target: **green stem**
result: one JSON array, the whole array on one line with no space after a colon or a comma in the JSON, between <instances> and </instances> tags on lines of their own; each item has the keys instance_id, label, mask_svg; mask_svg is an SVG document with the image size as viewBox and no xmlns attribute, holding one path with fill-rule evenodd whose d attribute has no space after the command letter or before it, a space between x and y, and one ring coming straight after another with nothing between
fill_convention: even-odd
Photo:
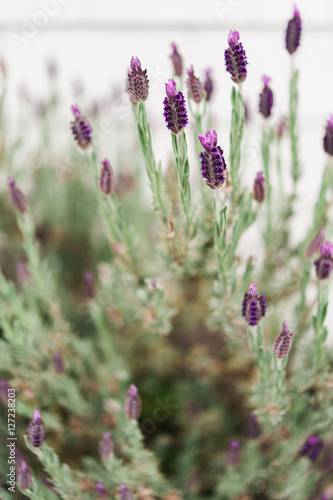
<instances>
[{"instance_id":1,"label":"green stem","mask_svg":"<svg viewBox=\"0 0 333 500\"><path fill-rule=\"evenodd\" d=\"M297 119L298 97L298 70L293 70L290 83L290 95L289 126L291 142L292 164L291 172L294 183L294 189L299 178L301 174L299 158L298 151L298 140Z\"/></svg>"},{"instance_id":2,"label":"green stem","mask_svg":"<svg viewBox=\"0 0 333 500\"><path fill-rule=\"evenodd\" d=\"M239 196L240 184L239 171L241 156L241 144L243 135L244 121L244 108L243 99L240 91L237 91L233 86L231 99L232 101L232 119L231 124L230 147L230 165L231 183L233 188L232 195L233 206L236 206Z\"/></svg>"},{"instance_id":3,"label":"green stem","mask_svg":"<svg viewBox=\"0 0 333 500\"><path fill-rule=\"evenodd\" d=\"M153 151L150 127L144 102L140 102L138 106L137 121L138 134L142 151L144 156L147 175L148 175L150 187L152 192L154 210L160 218L163 224L167 225L168 221L168 215L169 211L165 194L163 188L163 181L161 169L161 164L157 168Z\"/></svg>"}]
</instances>

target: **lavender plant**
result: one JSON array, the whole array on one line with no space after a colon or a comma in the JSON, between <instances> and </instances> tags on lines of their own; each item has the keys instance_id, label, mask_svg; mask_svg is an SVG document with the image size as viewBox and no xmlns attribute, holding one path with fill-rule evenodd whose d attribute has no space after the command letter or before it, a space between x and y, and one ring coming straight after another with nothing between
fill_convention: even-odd
<instances>
[{"instance_id":1,"label":"lavender plant","mask_svg":"<svg viewBox=\"0 0 333 500\"><path fill-rule=\"evenodd\" d=\"M272 110L280 95L265 75L261 91L255 97L262 123L261 162L251 176L242 176L247 166L242 156L245 115L242 86L248 74L247 58L237 29L230 29L224 59L232 81L230 142L223 137L211 111L218 106L214 91L222 82L211 78L211 70L186 65L176 43L172 43L170 78L165 85L166 95L159 111L160 126L164 118L171 137L169 165L159 160L150 123L149 75L137 57L132 57L127 78L127 99L133 110L132 124L126 124L126 145L119 141L120 155L111 146L106 159L97 139L96 115L105 113L105 106L73 106L67 139L71 141L71 165L61 182L50 165L56 152L52 149L52 120L44 120L35 172L20 168L22 137L2 145L0 162L8 180L0 199L2 214L0 293L0 478L1 498L30 498L34 500L87 500L95 498L127 500L204 500L332 499L333 441L333 354L328 316L333 258L331 200L333 141L332 116L326 123L322 143L327 160L310 223L297 243L290 238L290 221L293 214L300 175L298 74L292 61L289 116L277 122ZM287 26L284 43L293 62L300 44L302 27L298 7ZM291 144L289 176L293 182L293 193L288 196L281 170L281 154L287 122ZM15 415L14 451L7 450L9 415ZM125 155L131 133L135 141L137 127L139 154ZM250 226L261 237L262 248L247 244ZM147 193L142 184L149 183L153 209L147 208ZM50 71L51 95L56 95L54 71ZM47 100L45 115L54 111L54 101ZM3 92L0 113L1 126L4 122ZM184 96L184 67L188 96ZM201 170L200 187L195 186ZM198 77L205 70L205 82Z\"/></svg>"}]
</instances>

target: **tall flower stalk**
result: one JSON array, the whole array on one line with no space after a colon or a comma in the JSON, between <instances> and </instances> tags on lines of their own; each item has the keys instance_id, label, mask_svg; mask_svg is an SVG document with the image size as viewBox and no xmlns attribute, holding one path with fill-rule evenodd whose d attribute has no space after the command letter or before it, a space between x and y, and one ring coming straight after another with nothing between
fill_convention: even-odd
<instances>
[{"instance_id":1,"label":"tall flower stalk","mask_svg":"<svg viewBox=\"0 0 333 500\"><path fill-rule=\"evenodd\" d=\"M176 161L176 168L180 198L181 203L185 220L185 232L188 239L192 238L195 232L191 203L191 191L189 177L189 167L187 143L184 129L188 123L187 113L185 99L181 91L177 92L176 82L171 78L166 84L166 96L163 102L164 108L164 115L167 127L172 132L172 145Z\"/></svg>"},{"instance_id":2,"label":"tall flower stalk","mask_svg":"<svg viewBox=\"0 0 333 500\"><path fill-rule=\"evenodd\" d=\"M298 115L298 70L293 67L293 55L299 47L301 38L302 26L300 14L296 6L295 5L293 18L288 23L286 31L286 39L285 37L286 48L291 57L291 66L292 70L290 82L289 118L289 127L291 143L291 149L292 159L291 172L294 183L294 189L301 174L301 167L299 158L298 131L298 125L297 121Z\"/></svg>"},{"instance_id":3,"label":"tall flower stalk","mask_svg":"<svg viewBox=\"0 0 333 500\"><path fill-rule=\"evenodd\" d=\"M142 70L139 59L132 57L128 79L128 91L133 104L134 113L136 117L138 134L142 152L144 157L146 169L153 198L153 203L154 209L164 225L167 225L167 221L169 210L163 184L163 178L161 168L161 162L157 167L154 155L150 126L144 101L147 99L149 92L149 83L147 74L147 70Z\"/></svg>"}]
</instances>

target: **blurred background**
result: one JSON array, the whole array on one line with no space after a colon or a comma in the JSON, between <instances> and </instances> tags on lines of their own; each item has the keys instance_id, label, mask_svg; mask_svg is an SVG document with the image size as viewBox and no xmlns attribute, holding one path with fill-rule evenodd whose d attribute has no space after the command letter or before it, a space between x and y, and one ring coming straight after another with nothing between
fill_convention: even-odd
<instances>
[{"instance_id":1,"label":"blurred background","mask_svg":"<svg viewBox=\"0 0 333 500\"><path fill-rule=\"evenodd\" d=\"M205 71L211 67L214 91L209 111L228 163L232 82L225 70L224 56L229 30L233 28L238 30L248 58L248 76L243 88L249 116L244 138L242 163L244 183L251 187L256 172L262 169L260 145L263 121L258 112L258 98L263 86L262 75L270 76L275 100L272 122L277 124L282 116L288 113L290 62L284 43L286 25L293 13L294 3L289 0L270 2L262 0L172 0L165 2L128 0L124 2L105 0L17 0L13 2L4 2L0 24L0 55L6 78L3 106L6 142L16 144L15 159L9 168L30 191L33 181L30 171L38 170L43 152L36 152L42 136L47 157L44 167L56 173L58 181L73 173L72 141L69 126L71 119L70 105L76 102L92 123L100 154L109 158L116 172L144 167L136 154L137 140L132 111L126 89L126 77L130 60L133 55L140 58L143 68L147 68L150 81L150 93L147 107L152 126L155 154L165 171L171 156L171 143L162 114L162 103L165 93L165 82L174 75L170 60L171 42L176 42L187 69L193 63L196 75L204 79ZM299 0L298 4L303 24L301 46L293 58L293 64L300 69L299 83L300 151L303 173L300 181L292 234L295 241L299 241L311 225L312 208L319 191L319 184L325 163L322 141L326 122L333 110L331 53L333 46L333 2L329 0ZM191 171L194 194L200 174L194 162L193 119L188 126L189 153L193 167ZM286 189L291 188L289 142L285 140L282 159ZM258 235L250 232L243 250L250 254L252 245L258 246ZM144 176L140 188L147 191L147 207L150 207L150 195ZM5 190L6 174L2 169L0 181Z\"/></svg>"},{"instance_id":2,"label":"blurred background","mask_svg":"<svg viewBox=\"0 0 333 500\"><path fill-rule=\"evenodd\" d=\"M57 99L62 112L51 125L66 137L68 123L71 119L70 106L75 100L87 114L103 112L98 125L102 147L106 154L118 152L119 135L113 130L123 124L125 129L133 124L132 113L126 91L126 76L130 58L134 55L139 57L150 78L150 93L148 110L154 131L154 140L158 152L156 156L164 161L170 151L170 138L165 129L161 104L164 97L164 84L172 75L170 42L176 42L184 59L186 69L193 63L196 76L203 78L206 68L213 68L212 76L215 86L211 109L222 148L226 150L229 133L231 80L225 71L223 54L227 44L227 36L230 28L237 28L248 57L248 75L244 88L244 96L249 107L250 121L255 126L248 130L244 145L244 158L249 165L244 174L252 179L254 174L261 166L258 126L261 122L257 112L258 100L264 74L272 78L271 85L275 95L275 119L286 113L288 108L290 58L284 47L284 37L286 25L293 12L294 3L289 0L270 2L262 0L186 0L162 2L149 1L71 0L17 0L3 3L0 30L1 59L5 62L8 75L8 87L6 105L11 111L6 125L14 134L22 96L33 103L38 114L41 110L50 90L50 74L57 78ZM317 193L319 174L325 165L322 144L325 122L333 110L331 53L333 44L333 3L329 0L300 0L297 5L301 13L303 28L301 45L294 62L300 69L300 120L302 132L301 157L305 171L300 187L309 191L309 199ZM304 204L300 210L306 214L309 207L308 201L303 196Z\"/></svg>"}]
</instances>

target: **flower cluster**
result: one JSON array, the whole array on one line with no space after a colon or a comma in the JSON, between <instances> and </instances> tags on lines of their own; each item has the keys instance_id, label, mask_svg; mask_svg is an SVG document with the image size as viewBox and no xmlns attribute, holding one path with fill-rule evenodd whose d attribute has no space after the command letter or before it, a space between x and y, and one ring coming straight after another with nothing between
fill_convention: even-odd
<instances>
[{"instance_id":1,"label":"flower cluster","mask_svg":"<svg viewBox=\"0 0 333 500\"><path fill-rule=\"evenodd\" d=\"M128 79L127 86L129 94L133 102L137 103L141 101L145 101L147 99L149 92L149 82L147 73L147 69L143 70L142 69L140 60L136 57L132 57L130 65L130 69L128 75Z\"/></svg>"},{"instance_id":2,"label":"flower cluster","mask_svg":"<svg viewBox=\"0 0 333 500\"><path fill-rule=\"evenodd\" d=\"M264 75L263 79L264 87L259 99L259 112L266 118L270 117L272 108L273 106L273 93L271 89L268 85L268 84L270 80L271 79Z\"/></svg>"},{"instance_id":3,"label":"flower cluster","mask_svg":"<svg viewBox=\"0 0 333 500\"><path fill-rule=\"evenodd\" d=\"M170 56L171 59L173 64L175 77L176 76L181 77L183 72L183 63L182 58L178 51L177 45L174 43L171 44L173 50L172 54Z\"/></svg>"},{"instance_id":4,"label":"flower cluster","mask_svg":"<svg viewBox=\"0 0 333 500\"><path fill-rule=\"evenodd\" d=\"M242 315L246 320L250 327L256 326L265 315L266 311L266 303L264 295L259 296L255 284L251 284L249 288L249 292L246 292L244 296L242 308Z\"/></svg>"},{"instance_id":5,"label":"flower cluster","mask_svg":"<svg viewBox=\"0 0 333 500\"><path fill-rule=\"evenodd\" d=\"M25 196L19 188L17 188L14 178L10 177L8 180L8 187L9 185L8 196L10 201L14 209L15 210L21 213L22 213L26 212L27 206L27 200Z\"/></svg>"},{"instance_id":6,"label":"flower cluster","mask_svg":"<svg viewBox=\"0 0 333 500\"><path fill-rule=\"evenodd\" d=\"M181 91L177 92L176 84L174 80L170 79L166 84L166 92L167 96L163 102L164 108L164 112L163 114L168 128L172 133L177 134L183 130L186 126L188 122L185 99Z\"/></svg>"},{"instance_id":7,"label":"flower cluster","mask_svg":"<svg viewBox=\"0 0 333 500\"><path fill-rule=\"evenodd\" d=\"M138 390L134 384L130 385L130 386L126 396L125 401L124 409L126 417L132 419L138 419L141 413L141 399L139 395Z\"/></svg>"},{"instance_id":8,"label":"flower cluster","mask_svg":"<svg viewBox=\"0 0 333 500\"><path fill-rule=\"evenodd\" d=\"M322 280L329 278L332 272L333 266L333 243L327 241L320 246L320 251L321 255L314 263L316 270L317 277Z\"/></svg>"},{"instance_id":9,"label":"flower cluster","mask_svg":"<svg viewBox=\"0 0 333 500\"><path fill-rule=\"evenodd\" d=\"M302 25L299 11L295 5L293 18L289 20L286 31L285 42L287 51L292 54L296 51L300 44L301 35L302 29Z\"/></svg>"},{"instance_id":10,"label":"flower cluster","mask_svg":"<svg viewBox=\"0 0 333 500\"><path fill-rule=\"evenodd\" d=\"M288 328L286 321L283 321L283 328L282 330L277 337L274 344L273 350L277 358L282 359L286 357L289 353L292 345L293 338L293 334Z\"/></svg>"},{"instance_id":11,"label":"flower cluster","mask_svg":"<svg viewBox=\"0 0 333 500\"><path fill-rule=\"evenodd\" d=\"M220 188L224 183L226 176L226 164L223 155L223 150L217 144L217 135L215 131L208 130L205 136L198 134L198 137L204 149L204 151L200 153L202 178L204 178L207 185L212 189Z\"/></svg>"},{"instance_id":12,"label":"flower cluster","mask_svg":"<svg viewBox=\"0 0 333 500\"><path fill-rule=\"evenodd\" d=\"M197 103L201 102L204 96L204 86L200 79L194 75L194 71L193 64L188 71L187 70L188 76L186 82L188 89L189 97Z\"/></svg>"},{"instance_id":13,"label":"flower cluster","mask_svg":"<svg viewBox=\"0 0 333 500\"><path fill-rule=\"evenodd\" d=\"M265 179L262 172L258 172L256 178L254 182L253 191L253 197L258 203L262 203L264 201L266 193L266 186Z\"/></svg>"},{"instance_id":14,"label":"flower cluster","mask_svg":"<svg viewBox=\"0 0 333 500\"><path fill-rule=\"evenodd\" d=\"M28 439L33 446L37 448L41 447L46 438L45 424L41 417L40 410L34 410L33 414L33 418L28 427L27 431L27 435Z\"/></svg>"},{"instance_id":15,"label":"flower cluster","mask_svg":"<svg viewBox=\"0 0 333 500\"><path fill-rule=\"evenodd\" d=\"M74 120L71 125L72 132L77 143L80 148L85 149L91 144L92 136L92 130L86 118L81 113L80 109L75 104L71 108L74 116Z\"/></svg>"},{"instance_id":16,"label":"flower cluster","mask_svg":"<svg viewBox=\"0 0 333 500\"><path fill-rule=\"evenodd\" d=\"M231 30L228 36L228 40L229 46L225 51L224 58L225 56L226 71L231 74L231 78L235 83L239 83L243 82L246 78L247 74L247 69L246 67L248 63L246 57L245 51L243 47L242 43L239 42L239 33L235 30Z\"/></svg>"}]
</instances>

